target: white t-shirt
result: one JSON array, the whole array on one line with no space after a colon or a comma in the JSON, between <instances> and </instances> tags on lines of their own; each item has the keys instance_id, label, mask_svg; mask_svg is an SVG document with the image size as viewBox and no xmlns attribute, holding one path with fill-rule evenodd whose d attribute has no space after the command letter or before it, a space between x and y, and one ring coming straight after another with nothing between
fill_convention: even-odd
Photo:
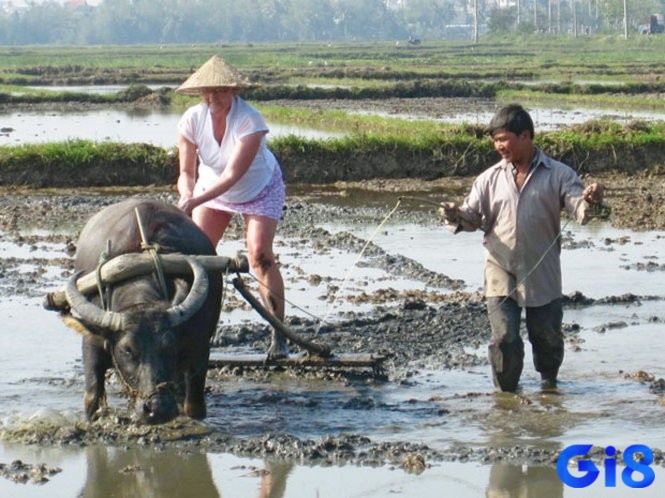
<instances>
[{"instance_id":1,"label":"white t-shirt","mask_svg":"<svg viewBox=\"0 0 665 498\"><path fill-rule=\"evenodd\" d=\"M178 125L178 131L188 140L197 146L199 159L198 176L193 195L198 195L211 186L222 173L240 139L257 132L268 132L269 130L261 113L236 95L232 101L231 108L226 119L226 129L221 145L214 138L211 115L208 107L204 102L190 108L184 113ZM274 168L278 166L276 158L267 147L265 133L254 160L245 174L228 190L218 197L221 201L234 203L243 203L254 199L270 181Z\"/></svg>"}]
</instances>

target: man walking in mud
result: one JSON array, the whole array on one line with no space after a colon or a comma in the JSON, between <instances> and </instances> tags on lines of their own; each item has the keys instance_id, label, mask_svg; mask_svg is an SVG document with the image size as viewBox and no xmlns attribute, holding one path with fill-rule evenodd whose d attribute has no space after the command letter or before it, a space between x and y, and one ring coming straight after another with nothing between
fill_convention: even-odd
<instances>
[{"instance_id":1,"label":"man walking in mud","mask_svg":"<svg viewBox=\"0 0 665 498\"><path fill-rule=\"evenodd\" d=\"M534 126L530 115L520 105L510 105L498 111L489 124L489 133L501 160L476 178L469 194L461 205L446 202L440 212L448 229L453 232L482 230L484 234L485 258L485 296L492 336L489 348L489 357L495 386L502 391L515 392L523 369L524 344L520 336L521 309L526 309L526 328L532 348L535 369L540 373L543 389L554 389L564 354L562 327L562 285L560 261L560 212L564 208L569 217L582 224L588 221L594 209L603 199L604 186L594 183L585 188L576 172L568 166L548 156L533 144Z\"/></svg>"}]
</instances>

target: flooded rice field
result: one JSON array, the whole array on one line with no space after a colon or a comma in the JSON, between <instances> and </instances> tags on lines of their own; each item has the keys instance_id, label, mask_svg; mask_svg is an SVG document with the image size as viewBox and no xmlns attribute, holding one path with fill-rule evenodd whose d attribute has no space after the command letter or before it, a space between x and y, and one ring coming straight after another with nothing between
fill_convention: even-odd
<instances>
[{"instance_id":1,"label":"flooded rice field","mask_svg":"<svg viewBox=\"0 0 665 498\"><path fill-rule=\"evenodd\" d=\"M141 142L163 147L174 147L177 142L176 128L181 115L181 111L164 109L105 109L59 110L0 110L0 146L64 141L71 139L84 139L94 141ZM496 110L497 103L488 99L469 99L442 98L438 99L391 99L364 101L332 100L301 101L294 104L322 110L341 109L356 113L388 116L405 119L420 119L435 120L452 124L487 124ZM665 113L654 111L621 111L598 108L576 108L555 105L529 108L537 131L554 130L596 119L607 119L622 123L627 123L634 120L659 121L665 120ZM269 138L291 135L314 139L338 138L344 134L278 123L269 123L270 131ZM264 103L272 105L287 105L285 100ZM295 101L288 101L288 106L293 106Z\"/></svg>"},{"instance_id":2,"label":"flooded rice field","mask_svg":"<svg viewBox=\"0 0 665 498\"><path fill-rule=\"evenodd\" d=\"M108 141L134 143L146 143L162 147L174 147L177 143L177 124L181 116L178 112L154 110L123 110L103 109L103 110L59 111L28 110L20 111L0 112L0 145L16 145L28 143L43 143L64 141L72 139L83 139L98 142ZM301 127L269 123L272 137L287 135L294 135L314 139L329 138L341 135Z\"/></svg>"},{"instance_id":3,"label":"flooded rice field","mask_svg":"<svg viewBox=\"0 0 665 498\"><path fill-rule=\"evenodd\" d=\"M109 412L100 422L86 423L82 407L83 378L79 337L41 304L44 294L62 286L71 271L71 245L83 221L97 209L124 196L117 194L5 195L2 208L16 214L0 233L0 312L3 318L0 340L0 495L10 497L179 496L298 497L496 497L661 496L665 490L662 419L665 369L662 362L664 299L662 280L665 233L620 230L598 221L584 227L568 224L563 227L566 352L558 393L542 392L528 353L519 394L493 393L486 356L488 328L480 294L483 258L480 234L449 235L430 211L405 203L386 220L397 199L393 196L315 196L305 190L291 193L276 246L287 287L289 325L306 336L330 344L336 353L394 353L379 376L365 369L218 368L210 370L207 395L209 417L200 423L181 418L163 426L140 426L127 421L127 400L117 379L109 377ZM618 476L616 488L604 488L602 477L586 489L565 487L556 471L555 462L563 447L584 443L621 449L644 443L654 451L655 483L641 491L627 487ZM229 287L213 356L264 352L268 342L264 323ZM242 249L240 226L234 226L217 250L231 256ZM169 192L151 194L174 201ZM595 452L601 469L603 453Z\"/></svg>"},{"instance_id":4,"label":"flooded rice field","mask_svg":"<svg viewBox=\"0 0 665 498\"><path fill-rule=\"evenodd\" d=\"M287 287L287 324L305 337L330 345L334 353L391 354L378 372L368 368L347 369L222 367L210 369L207 386L208 417L201 423L182 418L161 426L141 426L129 421L125 391L115 376L108 377L109 410L102 419L91 424L83 419L83 378L80 337L64 325L57 313L42 309L43 295L63 286L71 271L77 233L87 218L102 207L133 194L175 201L171 190L116 192L101 191L48 193L6 191L0 200L0 366L0 496L15 497L261 497L509 497L662 496L665 491L663 415L665 385L662 355L665 297L662 284L665 231L632 231L598 221L582 228L572 223L562 226L566 349L559 392L542 392L528 352L519 394L494 393L486 353L489 331L481 294L483 257L480 233L453 236L441 227L430 206L405 198L396 209L399 192L290 186L287 207L275 244ZM57 141L72 138L150 143L173 147L178 114L158 111L90 110L83 112L44 112L32 110L0 113L0 145ZM264 353L268 344L266 325L228 284L212 358ZM360 104L377 112L418 119L424 116L455 122L486 123L496 103L446 100L417 107L380 101ZM620 477L625 468L619 458L616 487L604 486L603 449L611 445L622 451L636 443L653 449L655 481L645 489L628 488ZM565 486L555 470L559 452L573 444L594 444L593 457L602 474L592 486L578 489ZM658 114L553 108L531 110L539 130L551 129L603 116L616 120L665 119ZM241 225L234 223L217 253L232 256L243 249ZM273 136L292 133L315 138L331 136L323 132L270 125ZM342 102L308 103L333 108ZM617 185L614 193L636 189ZM242 277L256 291L251 275Z\"/></svg>"}]
</instances>

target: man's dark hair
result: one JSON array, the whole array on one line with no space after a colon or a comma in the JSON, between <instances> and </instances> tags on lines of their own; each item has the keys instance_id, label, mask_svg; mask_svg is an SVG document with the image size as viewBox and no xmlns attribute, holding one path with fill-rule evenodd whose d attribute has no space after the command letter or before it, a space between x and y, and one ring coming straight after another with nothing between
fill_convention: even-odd
<instances>
[{"instance_id":1,"label":"man's dark hair","mask_svg":"<svg viewBox=\"0 0 665 498\"><path fill-rule=\"evenodd\" d=\"M515 104L511 104L499 110L491 120L488 127L490 136L493 136L497 131L502 130L508 131L518 135L525 131L529 131L531 138L534 138L534 127L533 122L529 114L521 105Z\"/></svg>"}]
</instances>

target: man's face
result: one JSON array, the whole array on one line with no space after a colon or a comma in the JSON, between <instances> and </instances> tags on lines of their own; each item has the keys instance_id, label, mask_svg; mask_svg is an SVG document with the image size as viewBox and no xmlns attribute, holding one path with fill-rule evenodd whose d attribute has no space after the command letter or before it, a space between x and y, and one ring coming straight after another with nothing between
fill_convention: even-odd
<instances>
[{"instance_id":1,"label":"man's face","mask_svg":"<svg viewBox=\"0 0 665 498\"><path fill-rule=\"evenodd\" d=\"M493 134L492 138L495 150L499 153L504 160L513 164L520 163L524 161L530 161L532 154L532 140L529 131L522 131L519 135L509 131L500 129Z\"/></svg>"}]
</instances>

